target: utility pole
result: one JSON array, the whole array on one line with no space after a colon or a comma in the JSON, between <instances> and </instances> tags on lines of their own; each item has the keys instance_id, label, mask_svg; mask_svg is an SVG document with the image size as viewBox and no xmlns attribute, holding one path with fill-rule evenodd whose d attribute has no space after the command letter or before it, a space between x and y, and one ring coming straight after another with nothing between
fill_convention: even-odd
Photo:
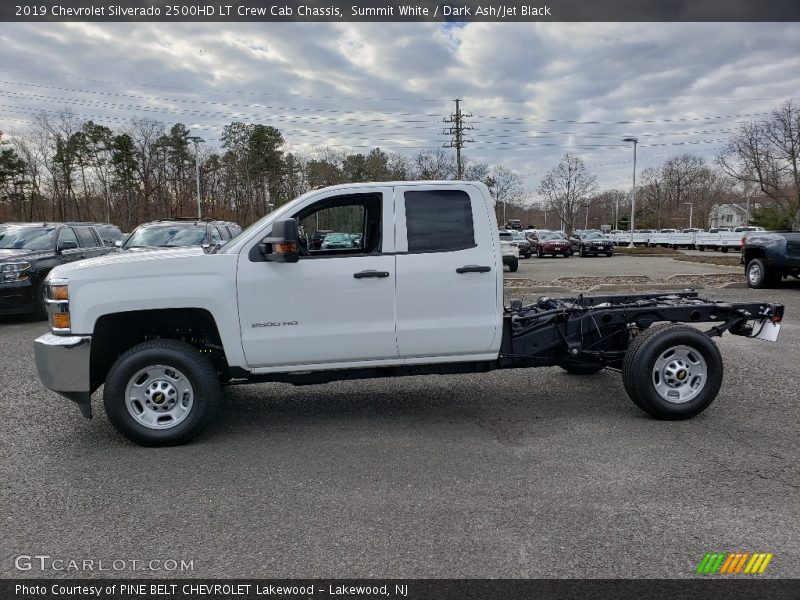
<instances>
[{"instance_id":1,"label":"utility pole","mask_svg":"<svg viewBox=\"0 0 800 600\"><path fill-rule=\"evenodd\" d=\"M445 135L453 136L449 142L445 143L443 147L456 148L457 178L458 180L462 179L463 173L463 168L461 154L461 150L465 143L475 142L473 139L465 139L464 132L474 129L473 127L464 123L464 118L471 118L473 115L467 112L462 112L460 104L461 99L454 99L455 105L455 112L442 121L450 125L441 132Z\"/></svg>"},{"instance_id":2,"label":"utility pole","mask_svg":"<svg viewBox=\"0 0 800 600\"><path fill-rule=\"evenodd\" d=\"M693 202L684 202L684 204L689 206L689 227L691 230L692 226L693 208Z\"/></svg>"},{"instance_id":3,"label":"utility pole","mask_svg":"<svg viewBox=\"0 0 800 600\"><path fill-rule=\"evenodd\" d=\"M197 214L198 219L202 219L201 209L200 186L199 154L198 144L206 141L197 136L191 136L186 139L193 142L195 149L196 183L196 192Z\"/></svg>"},{"instance_id":4,"label":"utility pole","mask_svg":"<svg viewBox=\"0 0 800 600\"><path fill-rule=\"evenodd\" d=\"M629 247L633 249L635 245L633 239L635 227L634 223L635 213L636 178L636 166L638 137L628 137L623 139L624 142L633 142L633 181L631 195L631 207L630 230L630 242Z\"/></svg>"}]
</instances>

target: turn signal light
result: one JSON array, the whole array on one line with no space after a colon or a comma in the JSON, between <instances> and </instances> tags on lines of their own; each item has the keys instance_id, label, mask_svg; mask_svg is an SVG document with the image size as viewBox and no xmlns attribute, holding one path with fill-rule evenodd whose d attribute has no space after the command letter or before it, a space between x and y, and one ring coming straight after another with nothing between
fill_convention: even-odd
<instances>
[{"instance_id":1,"label":"turn signal light","mask_svg":"<svg viewBox=\"0 0 800 600\"><path fill-rule=\"evenodd\" d=\"M51 285L51 296L53 300L64 301L69 301L68 285Z\"/></svg>"},{"instance_id":2,"label":"turn signal light","mask_svg":"<svg viewBox=\"0 0 800 600\"><path fill-rule=\"evenodd\" d=\"M52 319L52 327L58 329L69 329L71 325L69 313L54 313L51 315Z\"/></svg>"},{"instance_id":3,"label":"turn signal light","mask_svg":"<svg viewBox=\"0 0 800 600\"><path fill-rule=\"evenodd\" d=\"M278 243L274 244L273 248L275 253L288 253L297 252L297 244L292 242L288 242L286 243Z\"/></svg>"}]
</instances>

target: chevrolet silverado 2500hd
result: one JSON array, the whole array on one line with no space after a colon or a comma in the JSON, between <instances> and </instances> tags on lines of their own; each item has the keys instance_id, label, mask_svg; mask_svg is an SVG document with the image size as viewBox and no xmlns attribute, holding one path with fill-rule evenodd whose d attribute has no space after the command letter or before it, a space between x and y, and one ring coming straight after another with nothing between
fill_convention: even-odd
<instances>
[{"instance_id":1,"label":"chevrolet silverado 2500hd","mask_svg":"<svg viewBox=\"0 0 800 600\"><path fill-rule=\"evenodd\" d=\"M722 357L711 337L729 333L776 340L784 306L756 301L738 304L699 299L696 292L578 297L558 300L542 298L527 307L515 299L507 309L503 302L503 257L492 201L484 184L463 182L400 182L345 185L312 191L277 209L212 254L178 249L154 253L121 253L56 267L47 279L46 295L51 331L34 341L39 378L49 388L76 402L86 418L91 416L91 394L104 384L104 407L111 422L123 435L143 445L182 444L197 435L212 419L225 386L256 380L312 384L344 379L490 371L494 369L556 365L575 375L592 375L605 367L621 370L626 391L640 408L658 419L682 419L700 413L715 399L722 382ZM313 232L323 229L353 234L354 246L328 249L311 243ZM705 331L681 323L711 323Z\"/></svg>"}]
</instances>

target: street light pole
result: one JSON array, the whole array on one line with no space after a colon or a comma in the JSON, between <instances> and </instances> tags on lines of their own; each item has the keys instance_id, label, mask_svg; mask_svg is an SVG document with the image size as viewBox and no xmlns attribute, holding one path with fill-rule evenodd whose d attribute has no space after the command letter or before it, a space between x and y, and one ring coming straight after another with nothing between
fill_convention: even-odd
<instances>
[{"instance_id":1,"label":"street light pole","mask_svg":"<svg viewBox=\"0 0 800 600\"><path fill-rule=\"evenodd\" d=\"M634 245L633 239L634 233L635 199L636 187L636 168L637 150L638 138L634 137L628 137L623 139L624 142L633 142L633 180L631 196L631 207L630 230L630 242L629 247L633 249Z\"/></svg>"},{"instance_id":2,"label":"street light pole","mask_svg":"<svg viewBox=\"0 0 800 600\"><path fill-rule=\"evenodd\" d=\"M689 205L690 209L689 216L689 227L691 230L692 226L693 208L693 203L691 202L684 202L684 204Z\"/></svg>"},{"instance_id":3,"label":"street light pole","mask_svg":"<svg viewBox=\"0 0 800 600\"><path fill-rule=\"evenodd\" d=\"M585 209L585 224L584 231L588 230L589 207L588 203L583 205Z\"/></svg>"},{"instance_id":4,"label":"street light pole","mask_svg":"<svg viewBox=\"0 0 800 600\"><path fill-rule=\"evenodd\" d=\"M200 186L199 154L198 144L206 141L197 136L191 136L186 139L193 142L195 147L196 179L196 193L197 215L198 220L202 218L201 209Z\"/></svg>"}]
</instances>

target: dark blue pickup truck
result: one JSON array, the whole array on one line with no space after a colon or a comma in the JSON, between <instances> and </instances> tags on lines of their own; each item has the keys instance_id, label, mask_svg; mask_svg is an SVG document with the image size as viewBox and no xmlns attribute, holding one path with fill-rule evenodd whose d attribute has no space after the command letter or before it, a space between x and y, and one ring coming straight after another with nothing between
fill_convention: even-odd
<instances>
[{"instance_id":1,"label":"dark blue pickup truck","mask_svg":"<svg viewBox=\"0 0 800 600\"><path fill-rule=\"evenodd\" d=\"M800 232L755 232L742 239L742 258L749 287L757 289L775 287L780 283L783 277L791 276L800 279Z\"/></svg>"}]
</instances>

